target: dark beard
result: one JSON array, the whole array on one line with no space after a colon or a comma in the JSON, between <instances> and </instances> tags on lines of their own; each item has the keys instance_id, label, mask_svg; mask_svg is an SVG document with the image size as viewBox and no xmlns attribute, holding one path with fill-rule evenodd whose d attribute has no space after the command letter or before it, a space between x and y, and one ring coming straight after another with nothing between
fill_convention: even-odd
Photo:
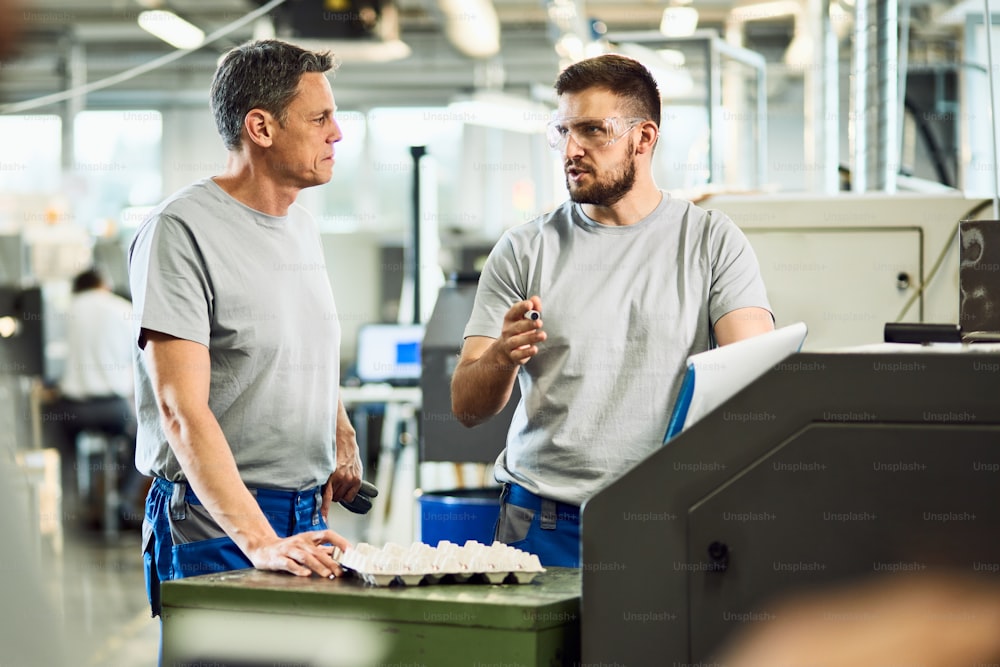
<instances>
[{"instance_id":1,"label":"dark beard","mask_svg":"<svg viewBox=\"0 0 1000 667\"><path fill-rule=\"evenodd\" d=\"M607 207L613 205L622 199L634 187L636 174L634 155L623 167L610 174L607 180L602 179L596 180L590 187L571 189L568 176L566 183L572 201L581 204L588 204ZM630 149L629 154L633 154Z\"/></svg>"}]
</instances>

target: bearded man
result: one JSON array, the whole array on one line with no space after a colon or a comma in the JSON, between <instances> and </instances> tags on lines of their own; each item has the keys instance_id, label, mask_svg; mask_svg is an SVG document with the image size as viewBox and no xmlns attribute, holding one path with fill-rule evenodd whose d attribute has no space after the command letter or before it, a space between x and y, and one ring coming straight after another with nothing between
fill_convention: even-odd
<instances>
[{"instance_id":1,"label":"bearded man","mask_svg":"<svg viewBox=\"0 0 1000 667\"><path fill-rule=\"evenodd\" d=\"M654 77L639 61L619 55L606 54L570 65L557 78L558 110L547 131L549 144L562 158L570 199L554 211L507 231L493 249L482 272L459 363L452 378L452 408L457 419L470 428L499 414L509 399L516 380L522 395L511 422L505 448L496 461L495 478L504 485L495 539L538 555L544 565L580 567L580 505L661 445L689 355L773 330L774 322L756 258L743 232L725 215L673 197L658 188L652 174L652 157L659 134L661 100Z\"/></svg>"}]
</instances>

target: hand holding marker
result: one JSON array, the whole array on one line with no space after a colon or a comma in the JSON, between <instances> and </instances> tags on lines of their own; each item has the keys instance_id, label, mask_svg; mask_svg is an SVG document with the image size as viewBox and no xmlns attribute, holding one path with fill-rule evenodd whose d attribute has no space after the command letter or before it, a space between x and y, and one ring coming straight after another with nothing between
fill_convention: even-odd
<instances>
[{"instance_id":1,"label":"hand holding marker","mask_svg":"<svg viewBox=\"0 0 1000 667\"><path fill-rule=\"evenodd\" d=\"M533 296L528 299L513 305L505 318L511 329L505 333L505 338L518 337L520 344L509 349L507 353L515 364L522 365L526 363L537 354L539 350L538 345L548 338L546 334L542 329L541 312L542 303L538 296ZM526 324L516 324L520 319L527 320Z\"/></svg>"}]
</instances>

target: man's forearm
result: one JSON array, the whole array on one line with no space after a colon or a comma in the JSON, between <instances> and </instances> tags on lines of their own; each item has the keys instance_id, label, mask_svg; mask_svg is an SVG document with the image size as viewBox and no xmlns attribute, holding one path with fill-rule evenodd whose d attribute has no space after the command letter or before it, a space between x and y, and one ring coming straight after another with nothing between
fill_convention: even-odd
<instances>
[{"instance_id":1,"label":"man's forearm","mask_svg":"<svg viewBox=\"0 0 1000 667\"><path fill-rule=\"evenodd\" d=\"M453 413L460 423L468 427L475 426L486 421L503 410L510 398L519 366L497 353L495 345L491 345L481 356L473 360L464 360L459 363L453 375L451 388Z\"/></svg>"},{"instance_id":2,"label":"man's forearm","mask_svg":"<svg viewBox=\"0 0 1000 667\"><path fill-rule=\"evenodd\" d=\"M202 503L219 525L249 558L252 550L276 540L277 535L241 479L234 457L224 434L208 403L211 380L208 349L200 344L144 329L146 341L144 352L155 392L162 425L171 449L177 458L186 479Z\"/></svg>"},{"instance_id":3,"label":"man's forearm","mask_svg":"<svg viewBox=\"0 0 1000 667\"><path fill-rule=\"evenodd\" d=\"M209 415L190 415L164 420L170 445L176 456L188 482L202 504L226 533L248 556L250 551L278 538L259 506L243 482L227 442L214 416Z\"/></svg>"},{"instance_id":4,"label":"man's forearm","mask_svg":"<svg viewBox=\"0 0 1000 667\"><path fill-rule=\"evenodd\" d=\"M328 502L333 501L352 500L360 488L363 474L363 465L360 454L360 448L357 442L355 429L350 422L345 408L342 399L338 399L335 440L336 454L336 467L330 476L324 488L324 513Z\"/></svg>"},{"instance_id":5,"label":"man's forearm","mask_svg":"<svg viewBox=\"0 0 1000 667\"><path fill-rule=\"evenodd\" d=\"M338 398L338 404L336 424L336 441L338 445L338 457L340 453L339 448L341 442L355 443L355 449L357 449L356 444L356 431L351 423L342 399Z\"/></svg>"}]
</instances>

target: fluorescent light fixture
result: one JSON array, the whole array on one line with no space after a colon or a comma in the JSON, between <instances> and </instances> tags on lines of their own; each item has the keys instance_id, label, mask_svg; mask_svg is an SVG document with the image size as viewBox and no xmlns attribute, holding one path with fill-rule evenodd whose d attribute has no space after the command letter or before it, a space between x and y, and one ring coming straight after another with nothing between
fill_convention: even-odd
<instances>
[{"instance_id":1,"label":"fluorescent light fixture","mask_svg":"<svg viewBox=\"0 0 1000 667\"><path fill-rule=\"evenodd\" d=\"M453 46L461 53L472 58L488 58L500 53L500 23L495 9L491 0L438 0L438 6L444 16L445 22L445 34Z\"/></svg>"},{"instance_id":2,"label":"fluorescent light fixture","mask_svg":"<svg viewBox=\"0 0 1000 667\"><path fill-rule=\"evenodd\" d=\"M138 25L151 34L179 49L193 49L199 47L204 41L205 35L202 30L173 13L165 10L148 10L140 13L138 17Z\"/></svg>"},{"instance_id":3,"label":"fluorescent light fixture","mask_svg":"<svg viewBox=\"0 0 1000 667\"><path fill-rule=\"evenodd\" d=\"M794 16L801 15L803 11L800 3L794 0L771 0L771 1L756 3L733 8L729 15L731 21L742 23L757 20L766 20L790 15Z\"/></svg>"},{"instance_id":4,"label":"fluorescent light fixture","mask_svg":"<svg viewBox=\"0 0 1000 667\"><path fill-rule=\"evenodd\" d=\"M678 6L670 6L663 10L660 26L659 28L661 33L669 37L686 37L694 34L698 24L699 16L698 11L692 7Z\"/></svg>"},{"instance_id":5,"label":"fluorescent light fixture","mask_svg":"<svg viewBox=\"0 0 1000 667\"><path fill-rule=\"evenodd\" d=\"M549 0L546 11L549 22L557 28L560 33L574 32L578 29L580 18L577 9L577 4L575 0Z\"/></svg>"}]
</instances>

